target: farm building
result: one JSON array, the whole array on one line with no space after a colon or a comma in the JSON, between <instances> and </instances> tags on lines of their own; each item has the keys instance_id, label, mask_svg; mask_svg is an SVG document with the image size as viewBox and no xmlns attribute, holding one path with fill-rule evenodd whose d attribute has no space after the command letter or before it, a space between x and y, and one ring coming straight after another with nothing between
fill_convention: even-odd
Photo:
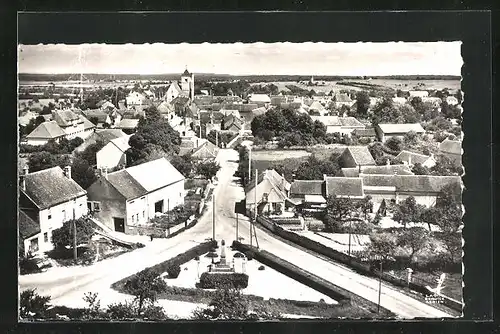
<instances>
[{"instance_id":1,"label":"farm building","mask_svg":"<svg viewBox=\"0 0 500 334\"><path fill-rule=\"evenodd\" d=\"M457 166L461 166L462 164L462 143L459 141L457 141L446 139L444 141L440 143L439 147L440 153L448 158Z\"/></svg>"},{"instance_id":2,"label":"farm building","mask_svg":"<svg viewBox=\"0 0 500 334\"><path fill-rule=\"evenodd\" d=\"M435 166L436 164L436 160L435 160L433 155L429 156L409 151L405 150L403 150L396 156L396 160L397 159L408 165L411 169L414 165L418 163L424 167L431 168Z\"/></svg>"},{"instance_id":3,"label":"farm building","mask_svg":"<svg viewBox=\"0 0 500 334\"><path fill-rule=\"evenodd\" d=\"M343 152L340 156L338 161L342 168L357 168L361 166L375 166L376 164L367 146L348 146Z\"/></svg>"},{"instance_id":4,"label":"farm building","mask_svg":"<svg viewBox=\"0 0 500 334\"><path fill-rule=\"evenodd\" d=\"M273 169L262 172L257 179L257 187L253 181L248 186L245 191L246 195L246 204L248 210L254 210L255 206L255 197L257 200L257 209L259 213L266 212L282 212L285 208L285 203L288 197L291 185L284 177L280 175Z\"/></svg>"},{"instance_id":5,"label":"farm building","mask_svg":"<svg viewBox=\"0 0 500 334\"><path fill-rule=\"evenodd\" d=\"M384 143L386 141L390 138L394 137L403 138L405 134L412 131L418 134L423 134L426 132L423 128L419 123L403 124L389 124L378 124L375 126L375 130L380 141Z\"/></svg>"}]
</instances>

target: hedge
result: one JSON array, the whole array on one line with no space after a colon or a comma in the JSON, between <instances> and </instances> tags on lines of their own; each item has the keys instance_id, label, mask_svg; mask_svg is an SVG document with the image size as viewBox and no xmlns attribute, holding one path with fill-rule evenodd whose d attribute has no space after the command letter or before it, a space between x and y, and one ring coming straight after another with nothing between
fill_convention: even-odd
<instances>
[{"instance_id":1,"label":"hedge","mask_svg":"<svg viewBox=\"0 0 500 334\"><path fill-rule=\"evenodd\" d=\"M279 236L296 244L310 250L325 256L331 259L347 265L351 268L363 275L378 278L381 276L381 279L396 286L406 288L408 287L413 290L422 294L427 295L431 294L425 286L413 283L408 284L406 280L397 278L386 273L380 274L376 268L370 266L370 264L364 263L353 257L333 249L306 237L286 230L282 228L277 224L273 224L272 231ZM462 304L455 303L446 299L446 305L452 309L462 312ZM269 222L262 223L263 218L259 216L257 219L258 222L267 227Z\"/></svg>"},{"instance_id":2,"label":"hedge","mask_svg":"<svg viewBox=\"0 0 500 334\"><path fill-rule=\"evenodd\" d=\"M234 240L233 245L234 248L241 252L245 252L252 251L255 259L283 274L320 292L330 297L339 302L339 304L345 304L350 303L350 297L346 294L346 290L339 287L292 264L266 251L259 251L252 246L246 245Z\"/></svg>"},{"instance_id":3,"label":"hedge","mask_svg":"<svg viewBox=\"0 0 500 334\"><path fill-rule=\"evenodd\" d=\"M123 287L126 282L132 279L141 273L148 270L152 270L159 274L162 273L167 272L170 267L183 264L195 258L196 257L208 252L217 242L212 240L200 244L192 248L185 252L180 254L173 258L167 260L154 266L147 268L140 272L134 274L128 277L122 279L112 284L111 287L117 291L125 293Z\"/></svg>"},{"instance_id":4,"label":"hedge","mask_svg":"<svg viewBox=\"0 0 500 334\"><path fill-rule=\"evenodd\" d=\"M237 289L242 289L247 287L249 278L247 274L239 273L212 273L204 272L200 277L200 281L198 287L204 289L214 289L226 287L229 287Z\"/></svg>"}]
</instances>

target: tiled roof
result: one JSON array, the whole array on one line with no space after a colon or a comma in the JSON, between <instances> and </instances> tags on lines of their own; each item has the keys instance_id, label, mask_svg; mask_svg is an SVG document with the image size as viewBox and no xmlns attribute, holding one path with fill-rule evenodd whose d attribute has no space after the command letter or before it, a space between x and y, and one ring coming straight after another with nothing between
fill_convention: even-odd
<instances>
[{"instance_id":1,"label":"tiled roof","mask_svg":"<svg viewBox=\"0 0 500 334\"><path fill-rule=\"evenodd\" d=\"M82 111L83 115L88 119L90 120L93 117L97 118L98 122L100 123L104 123L106 122L108 118L108 114L101 110L85 110L87 111Z\"/></svg>"},{"instance_id":2,"label":"tiled roof","mask_svg":"<svg viewBox=\"0 0 500 334\"><path fill-rule=\"evenodd\" d=\"M371 166L365 166L361 167L361 173L364 174L387 175L414 175L408 165L402 164L400 165L393 165ZM340 174L345 177L358 177L360 173L358 167L354 167L352 168L342 168Z\"/></svg>"},{"instance_id":3,"label":"tiled roof","mask_svg":"<svg viewBox=\"0 0 500 334\"><path fill-rule=\"evenodd\" d=\"M286 102L286 97L282 96L272 96L270 97L271 101L271 105L273 105L277 106L281 105L281 104Z\"/></svg>"},{"instance_id":4,"label":"tiled roof","mask_svg":"<svg viewBox=\"0 0 500 334\"><path fill-rule=\"evenodd\" d=\"M173 107L169 102L163 101L157 106L157 110L161 113L170 113L175 111L174 105Z\"/></svg>"},{"instance_id":5,"label":"tiled roof","mask_svg":"<svg viewBox=\"0 0 500 334\"><path fill-rule=\"evenodd\" d=\"M351 196L353 197L364 196L363 187L363 180L360 178L338 177L326 177L326 196L334 195L339 196Z\"/></svg>"},{"instance_id":6,"label":"tiled roof","mask_svg":"<svg viewBox=\"0 0 500 334\"><path fill-rule=\"evenodd\" d=\"M192 156L196 158L205 159L210 158L214 158L218 155L219 148L209 141L205 141L205 142L193 151Z\"/></svg>"},{"instance_id":7,"label":"tiled roof","mask_svg":"<svg viewBox=\"0 0 500 334\"><path fill-rule=\"evenodd\" d=\"M290 196L293 197L293 195L323 195L323 188L324 180L296 180L292 182L290 190Z\"/></svg>"},{"instance_id":8,"label":"tiled roof","mask_svg":"<svg viewBox=\"0 0 500 334\"><path fill-rule=\"evenodd\" d=\"M71 126L73 121L79 121L81 116L71 110L55 110L51 112L53 113L53 119L56 121L59 126L64 127Z\"/></svg>"},{"instance_id":9,"label":"tiled roof","mask_svg":"<svg viewBox=\"0 0 500 334\"><path fill-rule=\"evenodd\" d=\"M460 141L457 141L446 139L444 141L440 143L439 148L441 152L446 153L458 155L462 155L462 145Z\"/></svg>"},{"instance_id":10,"label":"tiled roof","mask_svg":"<svg viewBox=\"0 0 500 334\"><path fill-rule=\"evenodd\" d=\"M60 137L65 136L65 133L57 123L56 121L47 121L42 123L29 134L25 137L28 139L39 139L37 138L46 139L52 139Z\"/></svg>"},{"instance_id":11,"label":"tiled roof","mask_svg":"<svg viewBox=\"0 0 500 334\"><path fill-rule=\"evenodd\" d=\"M186 68L182 75L183 76L191 76L191 75L187 69Z\"/></svg>"},{"instance_id":12,"label":"tiled roof","mask_svg":"<svg viewBox=\"0 0 500 334\"><path fill-rule=\"evenodd\" d=\"M19 236L23 239L25 239L35 235L41 232L40 225L36 222L23 211L19 209L18 214L18 218Z\"/></svg>"},{"instance_id":13,"label":"tiled roof","mask_svg":"<svg viewBox=\"0 0 500 334\"><path fill-rule=\"evenodd\" d=\"M451 184L460 186L461 182L461 176L441 176L419 175L369 175L361 174L360 176L363 180L363 184L366 186L375 186L396 187L396 190L402 192L438 193L442 190L443 187Z\"/></svg>"},{"instance_id":14,"label":"tiled roof","mask_svg":"<svg viewBox=\"0 0 500 334\"><path fill-rule=\"evenodd\" d=\"M367 146L350 146L346 148L346 151L350 152L350 154L358 165L375 165L376 163Z\"/></svg>"},{"instance_id":15,"label":"tiled roof","mask_svg":"<svg viewBox=\"0 0 500 334\"><path fill-rule=\"evenodd\" d=\"M144 195L148 193L148 191L128 173L126 169L108 174L108 180L115 189L120 193L127 199L131 199L139 197Z\"/></svg>"},{"instance_id":16,"label":"tiled roof","mask_svg":"<svg viewBox=\"0 0 500 334\"><path fill-rule=\"evenodd\" d=\"M406 123L408 124L378 124L378 126L385 134L398 133L406 133L412 131L419 133L424 133L425 131L422 126L418 123L414 123L410 124Z\"/></svg>"},{"instance_id":17,"label":"tiled roof","mask_svg":"<svg viewBox=\"0 0 500 334\"><path fill-rule=\"evenodd\" d=\"M340 117L339 119L343 127L364 127L365 125L353 117Z\"/></svg>"},{"instance_id":18,"label":"tiled roof","mask_svg":"<svg viewBox=\"0 0 500 334\"><path fill-rule=\"evenodd\" d=\"M50 207L73 199L85 195L86 191L73 180L66 177L62 169L59 166L24 175L25 179L26 190L22 191L41 209L45 209Z\"/></svg>"},{"instance_id":19,"label":"tiled roof","mask_svg":"<svg viewBox=\"0 0 500 334\"><path fill-rule=\"evenodd\" d=\"M432 157L421 154L404 150L403 149L395 158L405 162L409 162L411 156L411 161L412 165L417 163L422 164Z\"/></svg>"},{"instance_id":20,"label":"tiled roof","mask_svg":"<svg viewBox=\"0 0 500 334\"><path fill-rule=\"evenodd\" d=\"M95 125L86 118L84 116L80 115L79 117L81 122L83 122L84 129L86 130L95 128Z\"/></svg>"},{"instance_id":21,"label":"tiled roof","mask_svg":"<svg viewBox=\"0 0 500 334\"><path fill-rule=\"evenodd\" d=\"M241 123L240 119L231 114L231 115L226 116L224 119L224 128L227 129L233 125L240 129L241 129Z\"/></svg>"}]
</instances>

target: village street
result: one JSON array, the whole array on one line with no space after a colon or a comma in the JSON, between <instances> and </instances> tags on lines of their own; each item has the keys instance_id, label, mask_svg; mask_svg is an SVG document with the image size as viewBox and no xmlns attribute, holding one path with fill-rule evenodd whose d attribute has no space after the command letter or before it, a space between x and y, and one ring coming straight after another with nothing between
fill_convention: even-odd
<instances>
[{"instance_id":1,"label":"village street","mask_svg":"<svg viewBox=\"0 0 500 334\"><path fill-rule=\"evenodd\" d=\"M21 289L36 288L41 295L51 295L53 304L67 304L69 300L81 301L85 292L106 293L112 283L136 272L172 257L212 237L212 203L207 203L209 206L197 224L192 228L170 239L156 239L146 247L117 257L105 260L88 267L66 268L58 268L38 274L20 276ZM257 229L257 237L260 248L268 251L310 272L375 303L378 301L379 282L375 279L361 275L342 265L321 259L278 240L264 231ZM228 247L235 238L236 221L234 211L234 203L245 197L243 188L235 182L236 178L233 175L237 167L238 153L231 149L221 149L217 158L221 166L218 176L219 182L214 192L216 212L215 236L218 241L224 239ZM448 317L449 315L429 305L412 298L382 282L381 305L402 317L408 318L419 317ZM244 243L249 243L249 223L247 218L240 215L239 224L239 235Z\"/></svg>"}]
</instances>

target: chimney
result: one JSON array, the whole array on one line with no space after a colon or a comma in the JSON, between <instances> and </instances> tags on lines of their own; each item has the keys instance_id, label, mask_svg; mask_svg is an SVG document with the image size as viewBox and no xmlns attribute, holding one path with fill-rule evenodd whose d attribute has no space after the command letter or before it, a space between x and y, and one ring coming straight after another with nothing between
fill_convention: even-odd
<instances>
[{"instance_id":1,"label":"chimney","mask_svg":"<svg viewBox=\"0 0 500 334\"><path fill-rule=\"evenodd\" d=\"M358 173L361 174L362 170L361 169L361 165L358 165Z\"/></svg>"},{"instance_id":2,"label":"chimney","mask_svg":"<svg viewBox=\"0 0 500 334\"><path fill-rule=\"evenodd\" d=\"M411 153L408 157L408 165L411 166L412 164L412 160Z\"/></svg>"},{"instance_id":3,"label":"chimney","mask_svg":"<svg viewBox=\"0 0 500 334\"><path fill-rule=\"evenodd\" d=\"M102 177L107 180L108 178L108 172L106 167L101 167L100 170L101 177Z\"/></svg>"},{"instance_id":4,"label":"chimney","mask_svg":"<svg viewBox=\"0 0 500 334\"><path fill-rule=\"evenodd\" d=\"M67 178L71 179L71 166L68 166L64 167L64 174Z\"/></svg>"}]
</instances>

